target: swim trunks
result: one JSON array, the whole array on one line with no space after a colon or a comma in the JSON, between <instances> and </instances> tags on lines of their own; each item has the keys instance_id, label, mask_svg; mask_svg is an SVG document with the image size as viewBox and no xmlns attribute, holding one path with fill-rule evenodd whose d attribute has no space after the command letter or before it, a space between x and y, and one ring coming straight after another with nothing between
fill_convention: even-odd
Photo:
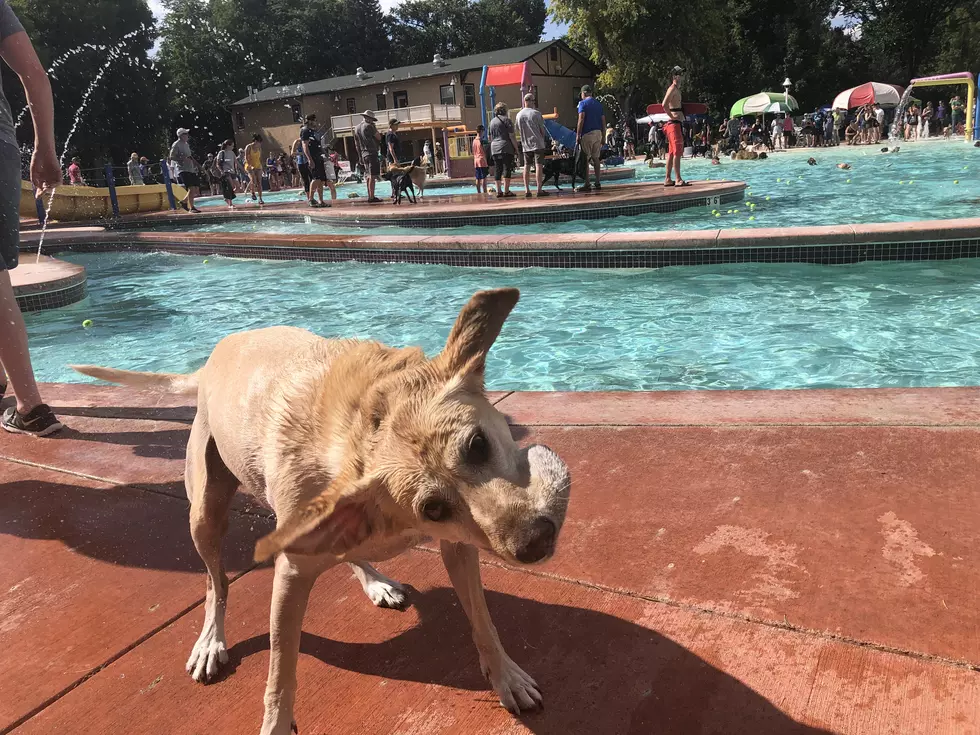
<instances>
[{"instance_id":1,"label":"swim trunks","mask_svg":"<svg viewBox=\"0 0 980 735\"><path fill-rule=\"evenodd\" d=\"M682 156L684 147L682 125L677 121L669 121L663 125L668 141L669 148L668 151L669 155Z\"/></svg>"}]
</instances>

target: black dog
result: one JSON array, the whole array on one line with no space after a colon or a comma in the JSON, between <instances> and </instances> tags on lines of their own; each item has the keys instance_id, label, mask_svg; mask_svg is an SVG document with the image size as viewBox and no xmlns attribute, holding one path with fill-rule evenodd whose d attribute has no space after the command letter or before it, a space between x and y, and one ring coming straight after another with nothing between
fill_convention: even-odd
<instances>
[{"instance_id":1,"label":"black dog","mask_svg":"<svg viewBox=\"0 0 980 735\"><path fill-rule=\"evenodd\" d=\"M389 179L391 183L392 191L392 197L395 204L400 204L403 196L407 198L410 203L416 203L416 190L410 174L406 173L391 174Z\"/></svg>"},{"instance_id":2,"label":"black dog","mask_svg":"<svg viewBox=\"0 0 980 735\"><path fill-rule=\"evenodd\" d=\"M560 191L559 180L561 176L573 177L577 180L584 181L587 173L587 163L585 155L579 155L578 160L578 170L575 169L576 159L572 157L567 157L545 158L544 167L543 183L547 184L549 180L553 179L555 188Z\"/></svg>"}]
</instances>

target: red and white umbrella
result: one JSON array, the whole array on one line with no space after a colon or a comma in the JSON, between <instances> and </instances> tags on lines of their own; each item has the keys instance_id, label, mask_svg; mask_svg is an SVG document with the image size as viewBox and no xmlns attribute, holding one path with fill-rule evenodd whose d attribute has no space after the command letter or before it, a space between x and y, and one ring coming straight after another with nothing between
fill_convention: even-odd
<instances>
[{"instance_id":1,"label":"red and white umbrella","mask_svg":"<svg viewBox=\"0 0 980 735\"><path fill-rule=\"evenodd\" d=\"M832 104L832 109L849 109L868 104L878 104L885 108L897 107L904 91L903 87L896 85L874 82L870 82L848 89L837 95Z\"/></svg>"}]
</instances>

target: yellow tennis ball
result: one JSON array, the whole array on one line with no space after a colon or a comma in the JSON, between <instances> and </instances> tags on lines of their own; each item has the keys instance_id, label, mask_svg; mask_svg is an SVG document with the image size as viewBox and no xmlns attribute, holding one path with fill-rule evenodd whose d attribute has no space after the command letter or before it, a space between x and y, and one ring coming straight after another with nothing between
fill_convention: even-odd
<instances>
[{"instance_id":1,"label":"yellow tennis ball","mask_svg":"<svg viewBox=\"0 0 980 735\"><path fill-rule=\"evenodd\" d=\"M84 328L88 328L93 326L93 322L91 319L87 319L82 322L83 329Z\"/></svg>"},{"instance_id":2,"label":"yellow tennis ball","mask_svg":"<svg viewBox=\"0 0 980 735\"><path fill-rule=\"evenodd\" d=\"M782 181L782 179L781 178L777 178L776 181L778 183Z\"/></svg>"},{"instance_id":3,"label":"yellow tennis ball","mask_svg":"<svg viewBox=\"0 0 980 735\"><path fill-rule=\"evenodd\" d=\"M847 183L851 183L851 179L847 179L846 182Z\"/></svg>"},{"instance_id":4,"label":"yellow tennis ball","mask_svg":"<svg viewBox=\"0 0 980 735\"><path fill-rule=\"evenodd\" d=\"M765 199L766 201L770 201L770 197L768 196L766 196Z\"/></svg>"},{"instance_id":5,"label":"yellow tennis ball","mask_svg":"<svg viewBox=\"0 0 980 735\"><path fill-rule=\"evenodd\" d=\"M955 181L952 183L957 184L960 182L958 180L953 180Z\"/></svg>"},{"instance_id":6,"label":"yellow tennis ball","mask_svg":"<svg viewBox=\"0 0 980 735\"><path fill-rule=\"evenodd\" d=\"M749 220L755 220L755 216L751 216L750 215Z\"/></svg>"},{"instance_id":7,"label":"yellow tennis ball","mask_svg":"<svg viewBox=\"0 0 980 735\"><path fill-rule=\"evenodd\" d=\"M206 259L202 262L205 264L209 263L209 261L210 260Z\"/></svg>"}]
</instances>

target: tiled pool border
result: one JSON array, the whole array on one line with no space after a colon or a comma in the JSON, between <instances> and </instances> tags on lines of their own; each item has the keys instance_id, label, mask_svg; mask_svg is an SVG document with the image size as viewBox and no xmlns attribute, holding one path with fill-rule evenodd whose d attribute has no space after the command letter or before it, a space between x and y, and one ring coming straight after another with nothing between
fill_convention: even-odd
<instances>
[{"instance_id":1,"label":"tiled pool border","mask_svg":"<svg viewBox=\"0 0 980 735\"><path fill-rule=\"evenodd\" d=\"M154 250L197 255L220 254L235 258L296 259L324 262L341 261L435 263L463 266L520 267L644 268L672 265L694 265L733 262L805 262L827 264L844 264L870 260L933 260L980 257L980 218L901 223L776 229L647 232L575 233L556 235L415 235L391 236L369 235L276 235L252 233L205 233L106 231L91 229L62 229L49 232L43 249L47 254L68 251ZM25 232L23 249L37 250L36 237Z\"/></svg>"}]
</instances>

